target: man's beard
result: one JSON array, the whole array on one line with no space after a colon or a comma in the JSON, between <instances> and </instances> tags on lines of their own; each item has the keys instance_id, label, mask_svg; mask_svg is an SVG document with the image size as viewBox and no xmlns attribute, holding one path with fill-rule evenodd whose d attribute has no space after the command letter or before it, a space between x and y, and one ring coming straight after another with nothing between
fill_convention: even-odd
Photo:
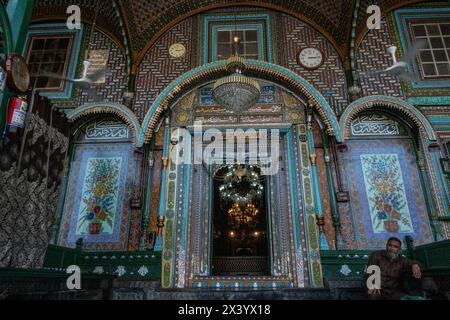
<instances>
[{"instance_id":1,"label":"man's beard","mask_svg":"<svg viewBox=\"0 0 450 320\"><path fill-rule=\"evenodd\" d=\"M388 250L387 253L387 254L390 259L391 260L392 260L396 259L399 255L399 253L395 253Z\"/></svg>"}]
</instances>

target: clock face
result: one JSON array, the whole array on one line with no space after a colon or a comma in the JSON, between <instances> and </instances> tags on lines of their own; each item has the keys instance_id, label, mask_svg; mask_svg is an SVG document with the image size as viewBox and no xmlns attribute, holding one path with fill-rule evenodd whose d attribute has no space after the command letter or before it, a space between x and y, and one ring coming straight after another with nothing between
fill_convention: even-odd
<instances>
[{"instance_id":1,"label":"clock face","mask_svg":"<svg viewBox=\"0 0 450 320\"><path fill-rule=\"evenodd\" d=\"M30 83L30 76L29 72L28 67L23 57L22 57L17 54L13 53L8 58L6 64L7 76L7 80L10 86L16 91L22 93L27 91Z\"/></svg>"},{"instance_id":2,"label":"clock face","mask_svg":"<svg viewBox=\"0 0 450 320\"><path fill-rule=\"evenodd\" d=\"M319 67L323 62L324 58L322 52L319 50L315 48L304 48L298 55L298 60L299 64L308 69L315 69Z\"/></svg>"},{"instance_id":3,"label":"clock face","mask_svg":"<svg viewBox=\"0 0 450 320\"><path fill-rule=\"evenodd\" d=\"M180 43L176 43L176 44L171 45L169 49L169 53L172 57L177 58L179 58L185 55L186 51L186 49L184 45Z\"/></svg>"}]
</instances>

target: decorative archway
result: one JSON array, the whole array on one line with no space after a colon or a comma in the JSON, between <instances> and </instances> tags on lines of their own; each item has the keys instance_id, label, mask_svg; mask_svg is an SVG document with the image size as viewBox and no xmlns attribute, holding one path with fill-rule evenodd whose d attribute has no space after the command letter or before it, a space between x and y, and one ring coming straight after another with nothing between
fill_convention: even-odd
<instances>
[{"instance_id":1,"label":"decorative archway","mask_svg":"<svg viewBox=\"0 0 450 320\"><path fill-rule=\"evenodd\" d=\"M348 106L342 115L339 124L343 140L347 140L349 137L350 123L355 116L362 111L374 108L381 107L387 108L398 112L404 115L418 127L429 141L436 141L437 137L428 119L414 106L400 99L386 96L370 96L359 99Z\"/></svg>"},{"instance_id":2,"label":"decorative archway","mask_svg":"<svg viewBox=\"0 0 450 320\"><path fill-rule=\"evenodd\" d=\"M328 134L334 136L338 142L342 142L341 130L335 113L321 93L302 77L294 72L281 66L257 60L247 60L247 67L246 74L253 77L268 80L285 87L295 93L302 93L307 99L309 105L317 110L326 125ZM148 142L151 137L154 128L159 120L161 113L169 107L176 99L182 93L196 85L224 75L226 72L226 59L221 61L213 62L193 69L177 78L168 86L164 90L156 99L145 116L142 124L142 128L144 136L144 142Z\"/></svg>"},{"instance_id":3,"label":"decorative archway","mask_svg":"<svg viewBox=\"0 0 450 320\"><path fill-rule=\"evenodd\" d=\"M133 142L136 147L141 147L144 141L143 136L142 129L134 113L130 109L125 106L119 104L108 102L100 102L98 103L88 104L77 108L69 112L67 116L68 120L72 122L80 118L88 115L101 114L112 114L120 118L132 128Z\"/></svg>"}]
</instances>

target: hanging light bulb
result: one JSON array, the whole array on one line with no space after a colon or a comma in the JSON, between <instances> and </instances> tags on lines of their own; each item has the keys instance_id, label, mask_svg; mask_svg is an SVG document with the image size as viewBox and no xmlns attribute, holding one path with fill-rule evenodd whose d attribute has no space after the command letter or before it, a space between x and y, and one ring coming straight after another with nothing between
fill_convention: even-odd
<instances>
[{"instance_id":1,"label":"hanging light bulb","mask_svg":"<svg viewBox=\"0 0 450 320\"><path fill-rule=\"evenodd\" d=\"M233 42L234 54L227 61L226 70L232 74L215 82L213 89L213 97L216 102L235 111L237 113L247 109L254 105L259 99L261 92L258 82L241 74L246 68L246 62L244 58L239 56L238 51L238 46L240 42L240 38L235 34L233 38Z\"/></svg>"}]
</instances>

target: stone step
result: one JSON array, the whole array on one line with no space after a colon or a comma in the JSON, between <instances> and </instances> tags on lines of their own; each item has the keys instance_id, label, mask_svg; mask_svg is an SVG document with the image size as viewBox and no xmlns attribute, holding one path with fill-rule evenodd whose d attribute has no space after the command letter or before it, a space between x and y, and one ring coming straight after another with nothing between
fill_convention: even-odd
<instances>
[{"instance_id":1,"label":"stone step","mask_svg":"<svg viewBox=\"0 0 450 320\"><path fill-rule=\"evenodd\" d=\"M268 290L243 290L239 291L206 289L163 289L148 285L139 284L139 287L127 286L131 284L129 282L122 287L117 287L113 288L111 298L114 300L323 300L332 299L331 292L327 289L290 289Z\"/></svg>"},{"instance_id":2,"label":"stone step","mask_svg":"<svg viewBox=\"0 0 450 320\"><path fill-rule=\"evenodd\" d=\"M43 292L33 292L8 294L3 297L2 300L100 300L104 299L104 291L101 289L95 289L91 290L67 290L63 291Z\"/></svg>"}]
</instances>

